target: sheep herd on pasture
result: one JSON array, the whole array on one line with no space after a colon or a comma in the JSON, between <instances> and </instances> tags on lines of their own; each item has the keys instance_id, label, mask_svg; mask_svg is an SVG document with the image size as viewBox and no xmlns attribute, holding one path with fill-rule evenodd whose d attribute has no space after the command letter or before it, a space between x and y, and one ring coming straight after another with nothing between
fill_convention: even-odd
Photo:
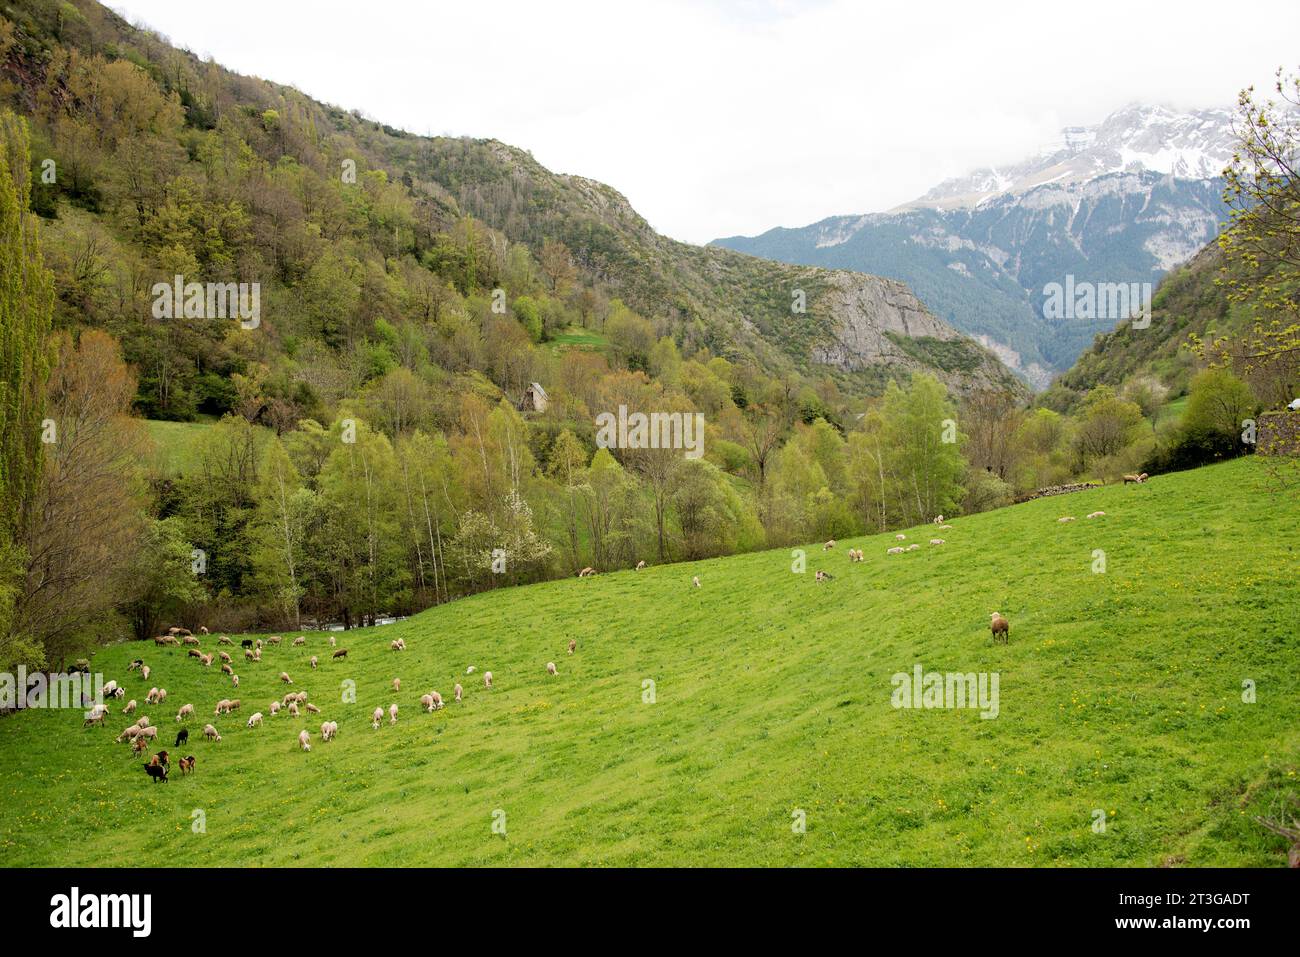
<instances>
[{"instance_id":1,"label":"sheep herd on pasture","mask_svg":"<svg viewBox=\"0 0 1300 957\"><path fill-rule=\"evenodd\" d=\"M177 626L153 640L158 648L186 647L186 660L194 659L206 670L219 658L223 675L230 679L231 687L238 689L240 678L234 673L232 656L220 648L205 654L200 637L209 634L205 627L197 635ZM321 715L321 708L309 700L307 691L289 691L279 700L272 700L265 711L254 711L244 726L252 732L283 713L297 720L304 713ZM130 745L135 756L147 751L160 732L147 715L138 718L114 739ZM263 651L282 644L282 636L270 636L265 639L245 639L240 642L247 663L260 664ZM143 767L154 783L166 783L170 766L168 752L161 749ZM386 720L390 726L398 724L399 706L395 700L387 708L376 706L371 716L372 729L379 730ZM998 611L991 613L989 626L994 643L1009 643L1010 621ZM110 713L109 705L97 702L85 714L83 728L102 727ZM420 709L431 714L445 708L444 698L436 689L418 695ZM243 707L240 698L221 698L215 703L213 718L227 717ZM126 669L148 682L155 669L138 657ZM162 705L169 694L165 688L151 685L144 699L146 705ZM175 722L182 724L198 716L194 703L184 703L176 711ZM338 733L338 721L324 720L320 726L320 741L331 742ZM348 659L349 649L336 647L336 637L328 636L331 663ZM104 699L125 698L125 690L113 679L103 686ZM214 723L203 724L203 739L214 744L222 741L222 735ZM298 731L295 741L302 752L311 752L311 732L305 728ZM894 556L921 549L918 542L886 548L886 556ZM196 761L192 754L179 759L183 776L194 772ZM849 548L848 557L851 564L865 562L863 549ZM391 640L389 650L399 653L408 650L404 637ZM120 710L121 714L134 716L140 705L132 698ZM175 748L188 743L189 731L182 726L176 737ZM309 637L300 634L291 641L290 648L306 648ZM463 704L464 688L458 681L453 688L454 702ZM547 677L560 676L554 660L544 664ZM941 514L932 521L939 530L953 530ZM305 659L312 672L320 668L320 657L314 654ZM483 671L484 690L493 690L493 672ZM281 685L295 685L288 671L280 671L278 677ZM1146 474L1125 476L1125 484L1146 482ZM819 569L816 573L816 582L832 581L833 576ZM217 646L234 646L228 635L217 636ZM593 577L598 572L589 566L578 573L581 578ZM401 678L392 679L393 695L401 694ZM833 539L822 544L824 553L835 549L837 543ZM566 652L573 656L578 641L569 639ZM930 546L945 546L944 538L930 538ZM690 578L695 590L704 587L699 576ZM1056 520L1062 525L1075 521L1074 516L1062 516ZM1105 511L1089 512L1087 519L1104 518ZM896 533L894 540L906 543L906 533ZM464 673L473 675L477 669L471 664ZM643 561L636 565L637 572L647 567Z\"/></svg>"},{"instance_id":2,"label":"sheep herd on pasture","mask_svg":"<svg viewBox=\"0 0 1300 957\"><path fill-rule=\"evenodd\" d=\"M296 719L304 714L321 715L323 710L309 699L308 691L289 690L281 699L271 701L266 709L253 712L244 725L248 731L264 728L269 720L283 714ZM207 669L219 654L224 666L229 664L230 657L225 651L204 654L200 635L208 635L206 627L197 634L176 626L154 640L158 648L186 647L185 660L194 660ZM131 745L133 756L145 753L160 731L145 715L124 729L114 740ZM160 750L146 761L143 769L154 783L167 783L170 766L168 751ZM263 651L282 644L282 636L271 636L264 639L245 639L240 643L249 662L260 662ZM375 707L370 724L377 731L386 720L390 726L398 724L399 704L395 701L386 707ZM95 703L86 712L83 728L102 727L111 713L108 703ZM242 699L221 697L213 706L213 718L227 717L242 709ZM445 700L436 689L420 695L418 701L426 714L442 710ZM182 725L198 717L195 703L186 702L177 709L174 720ZM320 726L320 741L329 743L338 735L339 722L325 719ZM215 723L203 723L202 737L213 745L224 740ZM141 659L134 659L127 668L147 681L154 670ZM168 695L166 689L152 686L144 698L148 705L162 704ZM296 735L296 744L303 753L311 751L312 732L303 727ZM115 679L104 684L103 695L110 700L126 696ZM336 638L330 635L331 661L347 660L348 648L336 648ZM182 775L194 773L196 762L194 755L179 758ZM406 639L396 638L388 644L392 652L407 651ZM309 636L300 634L289 643L289 647L306 649ZM189 729L183 726L177 733L175 747L188 743ZM134 715L140 705L132 698L121 709L121 714ZM460 682L454 684L454 701L463 704L466 692ZM279 671L278 680L281 685L296 685L288 671ZM483 683L486 691L493 690L493 672L483 671ZM552 678L560 675L554 661L545 663L545 673ZM306 660L313 671L320 667L319 655L312 655ZM391 687L395 695L401 693L401 678L392 679ZM238 688L239 677L223 668L233 687ZM218 646L235 644L223 634L215 639ZM567 650L570 655L576 653L577 639L568 640ZM465 673L473 674L477 669L471 664Z\"/></svg>"}]
</instances>

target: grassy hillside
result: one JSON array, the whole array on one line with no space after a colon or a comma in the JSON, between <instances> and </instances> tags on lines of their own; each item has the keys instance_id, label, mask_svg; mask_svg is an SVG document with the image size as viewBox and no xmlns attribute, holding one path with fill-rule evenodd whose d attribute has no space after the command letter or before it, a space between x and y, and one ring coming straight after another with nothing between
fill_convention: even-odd
<instances>
[{"instance_id":1,"label":"grassy hillside","mask_svg":"<svg viewBox=\"0 0 1300 957\"><path fill-rule=\"evenodd\" d=\"M922 549L887 557L892 535L809 549L807 574L792 574L790 552L776 551L480 594L376 631L338 636L351 658L310 672L308 654L328 655L327 636L309 633L307 649L269 648L261 665L240 664L242 713L217 721L223 742L195 740L230 683L175 650L131 643L103 650L92 664L143 701L146 685L124 665L141 653L170 694L167 708L142 708L170 736L177 707L193 701L201 717L189 724L198 774L153 786L114 735L129 721L114 712L106 729L81 730L81 712L29 711L0 720L0 864L335 865L467 864L898 865L1282 865L1284 845L1250 820L1298 786L1300 689L1296 681L1300 504L1262 491L1260 464L1248 458L1135 486L1103 488L956 520L944 546L928 546L932 526L907 533ZM890 677L921 663L927 670L1000 673L1000 716L989 721L970 710L894 710ZM243 721L283 693L282 668L341 726L336 742L321 743L318 724L278 717L251 731ZM429 716L418 709L418 695L435 687L449 700L456 680L466 684L466 701ZM994 608L1012 620L1010 645L992 645L987 625ZM371 730L369 712L397 700L400 722ZM356 681L357 703L340 704L342 680ZM296 750L301 727L313 728L312 752ZM1255 681L1258 703L1242 703L1243 680ZM791 832L793 811L806 811L807 833ZM206 834L191 833L194 810L206 813ZM505 811L506 835L492 833L493 812ZM1094 809L1107 813L1105 833L1092 831ZM847 547L864 547L866 562L850 565ZM1105 550L1106 573L1094 574L1095 549ZM654 680L656 703L643 703L644 681ZM497 687L486 692L479 675L490 668ZM818 567L835 573L831 583L814 583ZM387 650L402 635L409 651Z\"/></svg>"},{"instance_id":2,"label":"grassy hillside","mask_svg":"<svg viewBox=\"0 0 1300 957\"><path fill-rule=\"evenodd\" d=\"M196 446L204 434L211 426L211 422L173 422L152 420L147 422L148 433L154 445L154 471L158 474L170 476L186 472L194 463Z\"/></svg>"}]
</instances>

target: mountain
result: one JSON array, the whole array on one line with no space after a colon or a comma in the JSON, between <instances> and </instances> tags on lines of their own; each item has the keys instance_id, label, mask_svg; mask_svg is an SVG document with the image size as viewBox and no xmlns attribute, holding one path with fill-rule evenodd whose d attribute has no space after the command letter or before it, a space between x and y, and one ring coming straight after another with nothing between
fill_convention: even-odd
<instances>
[{"instance_id":1,"label":"mountain","mask_svg":"<svg viewBox=\"0 0 1300 957\"><path fill-rule=\"evenodd\" d=\"M886 379L930 371L958 393L1016 382L994 355L931 314L898 281L780 263L677 242L656 233L615 188L581 177L554 174L523 150L494 140L417 136L312 99L291 87L232 73L135 26L91 0L21 0L3 8L12 28L0 37L0 86L19 111L35 120L39 146L60 159L59 196L41 211L69 222L84 211L92 217L77 230L105 227L120 237L129 218L110 220L108 207L139 210L142 223L160 210L186 211L173 178L203 182L215 173L240 173L239 217L251 218L257 249L230 258L271 288L268 323L283 338L303 336L297 313L329 313L335 304L315 299L302 264L332 253L322 241L336 224L317 222L328 180L337 180L340 162L353 162L374 193L365 248L353 251L341 236L334 248L393 276L407 259L440 268L457 256L470 285L484 277L478 257L453 248L467 215L491 230L483 247L499 259L508 244L523 244L540 261L547 240L566 244L581 285L599 302L618 297L689 351L697 348L777 374L829 375L849 394L879 393ZM140 68L154 89L134 89L157 115L144 118L126 107L138 78L123 70L113 76L127 90L119 109L96 111L93 91L78 89L85 56ZM138 122L156 161L146 178L133 173L145 161L104 127ZM169 277L166 250L173 249L149 222L129 227L159 251L145 269ZM207 139L226 132L248 143L251 156L221 156ZM360 331L367 332L377 308L362 297ZM177 101L179 126L173 127L167 98ZM192 356L181 366L210 367L203 357ZM357 337L351 327L328 344ZM800 290L807 308L790 308Z\"/></svg>"},{"instance_id":2,"label":"mountain","mask_svg":"<svg viewBox=\"0 0 1300 957\"><path fill-rule=\"evenodd\" d=\"M1181 113L1160 107L1131 106L1112 114L1096 127L1072 127L1033 157L1007 167L982 169L940 184L918 199L885 213L832 217L802 228L771 230L755 237L728 237L712 244L785 261L872 273L905 281L938 316L981 342L1038 389L1068 367L1098 333L1113 329L1118 318L1053 320L1043 315L1044 287L1071 275L1081 283L1153 283L1212 239L1227 216L1219 173L1232 155L1231 113L1223 109Z\"/></svg>"}]
</instances>

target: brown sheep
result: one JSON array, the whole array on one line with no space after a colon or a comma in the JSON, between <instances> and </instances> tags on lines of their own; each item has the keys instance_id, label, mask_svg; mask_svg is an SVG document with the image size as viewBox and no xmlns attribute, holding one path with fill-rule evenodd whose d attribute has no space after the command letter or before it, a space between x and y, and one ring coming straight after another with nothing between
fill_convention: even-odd
<instances>
[{"instance_id":1,"label":"brown sheep","mask_svg":"<svg viewBox=\"0 0 1300 957\"><path fill-rule=\"evenodd\" d=\"M998 612L991 613L991 621L990 626L992 635L995 642L998 640L998 636L1002 635L1002 643L1006 644L1009 640L1009 621Z\"/></svg>"},{"instance_id":2,"label":"brown sheep","mask_svg":"<svg viewBox=\"0 0 1300 957\"><path fill-rule=\"evenodd\" d=\"M575 652L577 645L576 639L570 639L568 646L568 652L571 656Z\"/></svg>"},{"instance_id":3,"label":"brown sheep","mask_svg":"<svg viewBox=\"0 0 1300 957\"><path fill-rule=\"evenodd\" d=\"M348 654L348 649L345 648L334 651L331 657L334 660L346 658Z\"/></svg>"}]
</instances>

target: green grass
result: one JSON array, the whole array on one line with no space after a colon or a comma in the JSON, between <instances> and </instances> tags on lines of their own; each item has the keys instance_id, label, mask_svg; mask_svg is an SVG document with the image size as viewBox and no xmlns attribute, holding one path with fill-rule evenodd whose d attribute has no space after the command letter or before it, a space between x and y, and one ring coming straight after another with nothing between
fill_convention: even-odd
<instances>
[{"instance_id":1,"label":"green grass","mask_svg":"<svg viewBox=\"0 0 1300 957\"><path fill-rule=\"evenodd\" d=\"M559 348L575 348L587 350L601 350L608 344L606 338L598 332L575 326L567 329L552 338L552 342Z\"/></svg>"},{"instance_id":2,"label":"green grass","mask_svg":"<svg viewBox=\"0 0 1300 957\"><path fill-rule=\"evenodd\" d=\"M148 420L147 425L148 433L154 444L153 470L158 474L168 476L182 474L195 464L198 443L205 431L211 427L211 421L183 422Z\"/></svg>"},{"instance_id":3,"label":"green grass","mask_svg":"<svg viewBox=\"0 0 1300 957\"><path fill-rule=\"evenodd\" d=\"M179 704L194 702L201 717L189 723L199 773L154 786L113 737L129 720L114 713L107 728L82 731L80 711L29 711L0 720L0 865L338 865L1283 865L1285 844L1250 820L1300 787L1300 684L1296 683L1300 504L1261 490L1259 463L1245 459L1127 487L1112 486L955 520L945 546L929 547L932 526L908 532L922 550L887 558L888 534L808 550L808 573L792 574L789 549L492 592L439 608L397 625L339 636L352 656L310 672L307 655L329 656L326 636L309 633L308 649L272 648L258 667L241 663L240 718L215 719L225 739L209 745L197 734L230 684L176 650L132 643L102 650L92 664L143 701L145 684L124 665L141 653L170 694L167 708L142 708L170 736ZM928 670L1000 673L1000 715L991 721L970 710L894 710L890 677L918 663ZM276 677L284 668L341 727L335 743L320 742L318 724L277 717L250 731L242 723L284 692ZM466 701L430 716L418 710L418 695L435 687L449 700L456 680L466 684ZM1010 645L992 645L987 625L994 608L1012 620ZM371 730L369 712L399 701L399 724ZM356 681L357 704L339 703L342 680ZM313 751L299 752L295 735L313 729ZM1258 703L1242 703L1244 679L1256 682ZM793 811L806 811L807 833L792 833ZM194 810L205 812L207 833L191 833ZM1092 832L1094 808L1107 812L1105 833ZM864 547L867 561L850 566L845 549ZM505 811L506 835L492 833L495 810ZM1092 573L1095 549L1105 550L1106 573ZM645 680L655 681L656 703L642 703ZM479 675L490 668L497 688L485 692ZM816 568L833 571L834 582L814 583ZM568 635L580 641L575 657L564 653ZM387 650L400 634L410 650Z\"/></svg>"}]
</instances>

